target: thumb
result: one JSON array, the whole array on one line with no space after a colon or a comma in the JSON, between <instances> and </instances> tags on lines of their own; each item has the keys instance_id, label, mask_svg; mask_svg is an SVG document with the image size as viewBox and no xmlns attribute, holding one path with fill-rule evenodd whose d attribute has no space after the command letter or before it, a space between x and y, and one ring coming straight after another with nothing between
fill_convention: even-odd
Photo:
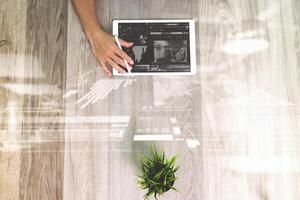
<instances>
[{"instance_id":1,"label":"thumb","mask_svg":"<svg viewBox=\"0 0 300 200\"><path fill-rule=\"evenodd\" d=\"M124 40L119 38L120 43L122 47L129 48L133 46L133 43L132 42L128 42Z\"/></svg>"}]
</instances>

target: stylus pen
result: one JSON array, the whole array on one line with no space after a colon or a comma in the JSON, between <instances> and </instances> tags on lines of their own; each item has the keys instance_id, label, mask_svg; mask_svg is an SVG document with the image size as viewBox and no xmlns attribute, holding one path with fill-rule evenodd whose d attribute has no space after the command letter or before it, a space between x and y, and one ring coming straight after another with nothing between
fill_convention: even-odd
<instances>
[{"instance_id":1,"label":"stylus pen","mask_svg":"<svg viewBox=\"0 0 300 200\"><path fill-rule=\"evenodd\" d=\"M118 46L122 51L122 47L119 40L117 35L115 35L115 39ZM124 58L123 60L125 63L126 68L129 74L131 74L131 71L129 67L128 63Z\"/></svg>"}]
</instances>

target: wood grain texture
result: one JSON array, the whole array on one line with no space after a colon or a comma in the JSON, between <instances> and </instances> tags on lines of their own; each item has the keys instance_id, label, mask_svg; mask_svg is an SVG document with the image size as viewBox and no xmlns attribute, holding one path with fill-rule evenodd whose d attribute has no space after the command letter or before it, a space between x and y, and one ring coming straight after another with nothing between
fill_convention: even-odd
<instances>
[{"instance_id":1,"label":"wood grain texture","mask_svg":"<svg viewBox=\"0 0 300 200\"><path fill-rule=\"evenodd\" d=\"M5 199L18 200L20 172L20 150L18 149L21 132L20 126L10 122L12 118L16 117L16 112L3 112L3 108L10 105L13 106L22 105L23 97L1 86L4 84L10 84L21 80L18 78L23 75L20 72L24 71L24 62L26 23L26 1L11 1L7 2L1 1L0 4L0 52L0 105L1 109L0 118L0 169L0 199ZM19 66L17 70L15 66Z\"/></svg>"},{"instance_id":2,"label":"wood grain texture","mask_svg":"<svg viewBox=\"0 0 300 200\"><path fill-rule=\"evenodd\" d=\"M64 199L73 200L80 200L84 199L91 200L102 200L107 198L107 173L108 169L107 160L106 142L107 134L107 124L106 120L101 121L92 119L107 117L108 104L106 99L84 108L81 108L82 104L75 103L88 92L93 83L100 79L107 79L105 75L101 70L91 52L90 47L72 6L69 1L68 26L68 50L66 87L67 91L76 91L76 94L66 98L66 115L70 120L66 121L65 126L65 164L64 169L65 173L64 178ZM110 23L109 20L109 0L99 0L97 4L98 15L101 23L104 29L109 30ZM85 123L78 123L79 119L84 119Z\"/></svg>"},{"instance_id":3,"label":"wood grain texture","mask_svg":"<svg viewBox=\"0 0 300 200\"><path fill-rule=\"evenodd\" d=\"M295 199L299 198L297 193L293 192L295 186L298 181L298 162L295 156L299 153L296 143L299 132L298 126L299 114L297 114L299 102L298 92L299 84L298 78L299 72L299 65L296 61L295 51L291 44L295 42L295 32L291 31L299 24L289 23L292 27L282 27L283 23L280 18L288 19L284 13L288 10L291 2L286 2L284 7L282 1L273 2L259 1L247 1L239 4L235 1L217 1L207 2L201 1L199 9L200 18L204 19L200 29L201 55L202 76L202 112L204 160L204 180L211 180L206 183L207 187L205 194L206 199ZM226 34L248 29L253 30L266 29L266 36L270 42L269 50L246 56L229 56L219 50L226 41ZM290 44L289 58L281 59L286 56L284 52L286 43ZM274 180L287 183L284 187ZM293 21L293 17L289 16L289 20ZM290 99L292 93L293 99Z\"/></svg>"},{"instance_id":4,"label":"wood grain texture","mask_svg":"<svg viewBox=\"0 0 300 200\"><path fill-rule=\"evenodd\" d=\"M108 193L107 200L119 199L123 199L125 194L128 199L138 199L140 196L136 188L135 176L128 176L128 174L135 174L134 153L134 148L132 140L134 135L137 118L136 111L136 106L141 105L138 103L143 101L143 95L140 95L142 91L140 90L143 86L148 89L151 85L146 86L147 83L151 83L150 79L147 78L143 80L136 80L132 86L119 90L114 91L108 98L109 100L109 116L128 116L130 120L127 127L123 131L124 137L117 140L113 140L108 143L108 163L109 169L113 169L108 171L108 186L113 185L115 187L108 187ZM140 18L140 4L139 0L127 0L116 2L110 4L110 19L136 19ZM126 182L126 188L123 183Z\"/></svg>"},{"instance_id":5,"label":"wood grain texture","mask_svg":"<svg viewBox=\"0 0 300 200\"><path fill-rule=\"evenodd\" d=\"M24 94L23 110L28 109L33 112L24 112L22 120L22 128L20 180L20 190L19 195L20 199L28 199L32 200L39 199L63 199L63 187L64 136L64 132L62 132L64 125L58 118L64 115L64 103L62 98L65 88L64 84L66 64L67 3L64 1L49 1L45 2L37 1L29 1L27 7L26 33L25 60L24 76L33 77L24 81L24 88L21 89Z\"/></svg>"},{"instance_id":6,"label":"wood grain texture","mask_svg":"<svg viewBox=\"0 0 300 200\"><path fill-rule=\"evenodd\" d=\"M116 118L122 116L130 117L128 124L123 130L123 139L112 139L113 130L108 128L104 133L107 137L95 142L84 149L91 158L74 157L72 162L75 167L80 167L82 162L86 163L81 177L88 185L80 189L86 191L96 180L86 177L94 162L101 163L98 169L103 172L104 167L107 184L98 185L97 189L84 198L89 199L99 191L106 191L100 197L108 199L140 199L144 193L136 188L137 161L136 153L147 153L150 143L132 142L134 134L172 133L174 127L180 127L182 134L178 139L198 139L201 145L195 149L189 149L186 144L180 140L171 142L157 142L156 145L165 149L169 155L180 152L181 169L178 184L181 193L169 192L162 199L253 199L298 199L297 193L293 192L298 183L298 177L289 174L297 174L298 162L295 156L299 150L294 142L299 131L296 125L299 121L298 112L298 95L296 91L299 87L298 54L292 56L297 50L291 50L292 67L277 55L287 56L278 48L282 46L282 34L292 34L283 40L291 44L297 43L296 34L289 31L293 27L281 28L282 22L275 20L276 26L268 21L276 19L272 15L282 16L281 6L282 2L275 3L250 1L241 3L230 1L191 1L187 2L177 1L122 1L109 3L109 21L116 18L197 18L198 25L197 38L198 75L190 79L182 78L136 78L132 86L113 91L107 98L108 102L100 105L107 105L107 117ZM250 30L266 29L271 45L267 51L245 56L230 56L220 50L227 41L227 35L239 31ZM92 152L103 148L107 153L107 158L99 156L94 160ZM284 89L291 88L289 96L293 98L293 103L286 99L287 94ZM276 180L286 181L287 186L281 189ZM73 150L82 146L74 141L71 146ZM85 91L75 98L74 102L84 96L87 90L80 90ZM298 19L292 14L285 18L292 21ZM270 17L259 23L256 22L259 17ZM89 87L97 80L93 79L85 84ZM178 120L175 125L170 122L170 118ZM286 136L285 132L290 129L293 134ZM285 75L281 73L284 68L289 70ZM83 114L89 116L94 111L89 111ZM90 141L97 136L84 138ZM76 189L67 192L77 194ZM280 161L289 163L281 166ZM285 112L295 112L292 116ZM280 84L283 90L277 90ZM70 26L78 26L72 22ZM280 195L276 195L276 191L280 191ZM278 34L278 28L282 33Z\"/></svg>"},{"instance_id":7,"label":"wood grain texture","mask_svg":"<svg viewBox=\"0 0 300 200\"><path fill-rule=\"evenodd\" d=\"M63 115L64 104L62 97L64 90L63 84L66 64L66 43L67 7L63 1L42 2L38 1L11 1L7 2L1 1L1 42L0 62L1 106L1 199L62 199L63 163L63 143L64 133L60 130L63 125L57 118Z\"/></svg>"},{"instance_id":8,"label":"wood grain texture","mask_svg":"<svg viewBox=\"0 0 300 200\"><path fill-rule=\"evenodd\" d=\"M6 1L0 0L0 164L0 200L42 200L46 199L87 200L105 200L142 199L144 192L137 188L136 179L138 168L137 153L148 153L152 144L164 149L168 156L179 154L180 168L176 185L180 192L171 191L160 198L166 200L239 200L295 200L300 199L298 190L300 183L299 135L300 113L300 29L299 0L254 1L216 0L147 0L97 0L99 18L104 29L111 32L111 20L116 19L180 18L196 18L197 62L197 75L192 77L159 77L107 78L91 53L90 48L70 1L40 1L36 0ZM257 37L268 41L268 48L251 54L230 55L221 48L236 34L245 32L249 34L263 33ZM175 138L171 141L141 142L133 141L134 134L170 134ZM191 140L201 144L192 149L187 143Z\"/></svg>"},{"instance_id":9,"label":"wood grain texture","mask_svg":"<svg viewBox=\"0 0 300 200\"><path fill-rule=\"evenodd\" d=\"M202 165L201 158L202 150L198 149L193 150L188 148L185 142L186 139L192 139L200 142L201 132L201 108L200 104L201 100L200 86L201 76L187 77L173 77L153 77L153 89L154 93L153 100L153 104L143 112L152 114L153 122L150 126L153 133L157 128L162 126L165 130L161 130L162 132L167 131L168 134L174 135L175 141L155 144L171 154L179 154L179 162L182 163L178 176L180 177L175 186L181 191L180 193L172 192L165 195L163 199L203 199ZM198 1L191 1L187 2L177 1L164 1L156 2L142 1L142 18L157 18L158 15L161 18L190 18L197 19L198 13ZM169 123L161 124L162 119L167 120ZM181 131L180 135L176 135L176 128ZM197 45L198 43L198 31L196 31ZM199 66L199 60L197 63L197 69ZM194 180L197 176L200 180ZM194 91L189 89L194 87ZM176 121L170 123L172 119ZM200 55L197 49L197 55ZM198 22L195 26L198 27Z\"/></svg>"}]
</instances>

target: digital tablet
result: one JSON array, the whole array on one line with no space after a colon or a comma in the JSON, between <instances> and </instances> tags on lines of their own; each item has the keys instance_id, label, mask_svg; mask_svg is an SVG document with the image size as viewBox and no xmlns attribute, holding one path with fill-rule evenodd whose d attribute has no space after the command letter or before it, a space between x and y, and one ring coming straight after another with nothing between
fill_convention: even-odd
<instances>
[{"instance_id":1,"label":"digital tablet","mask_svg":"<svg viewBox=\"0 0 300 200\"><path fill-rule=\"evenodd\" d=\"M196 58L195 25L195 21L189 19L187 20L113 20L113 34L129 42L133 42L135 44L130 48L123 48L124 51L133 59L135 63L130 73L120 74L117 70L113 69L113 74L118 76L139 75L192 75L196 74Z\"/></svg>"}]
</instances>

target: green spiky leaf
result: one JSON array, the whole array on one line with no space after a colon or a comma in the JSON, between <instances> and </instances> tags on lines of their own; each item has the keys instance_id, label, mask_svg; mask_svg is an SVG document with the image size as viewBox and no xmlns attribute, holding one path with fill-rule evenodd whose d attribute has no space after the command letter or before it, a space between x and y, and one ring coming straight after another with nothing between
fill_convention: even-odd
<instances>
[{"instance_id":1,"label":"green spiky leaf","mask_svg":"<svg viewBox=\"0 0 300 200\"><path fill-rule=\"evenodd\" d=\"M177 178L175 174L178 170L180 166L175 166L176 161L177 159L177 155L168 160L165 155L165 151L158 152L153 145L151 152L151 158L144 155L138 155L138 159L140 163L141 171L138 177L138 184L141 189L146 189L148 190L144 197L145 200L149 199L153 195L155 199L162 194L170 190L171 189L177 191L173 185Z\"/></svg>"}]
</instances>

